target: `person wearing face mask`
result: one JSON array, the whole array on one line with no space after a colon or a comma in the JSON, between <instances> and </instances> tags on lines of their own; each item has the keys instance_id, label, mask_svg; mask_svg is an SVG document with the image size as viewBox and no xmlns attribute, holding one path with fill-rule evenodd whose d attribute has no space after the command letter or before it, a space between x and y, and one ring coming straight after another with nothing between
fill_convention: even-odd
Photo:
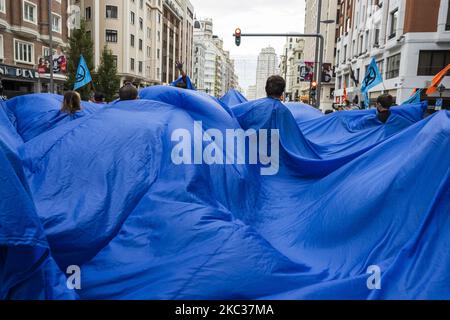
<instances>
[{"instance_id":1,"label":"person wearing face mask","mask_svg":"<svg viewBox=\"0 0 450 320\"><path fill-rule=\"evenodd\" d=\"M387 94L382 94L384 95L380 95L377 99L376 108L377 106L377 117L382 123L386 123L388 120L391 114L390 108L394 105L394 99L391 95Z\"/></svg>"}]
</instances>

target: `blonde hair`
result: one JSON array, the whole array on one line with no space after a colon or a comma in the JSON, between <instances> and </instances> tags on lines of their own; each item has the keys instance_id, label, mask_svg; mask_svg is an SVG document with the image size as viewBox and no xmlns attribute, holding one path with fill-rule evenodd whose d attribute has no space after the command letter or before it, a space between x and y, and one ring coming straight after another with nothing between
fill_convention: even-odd
<instances>
[{"instance_id":1,"label":"blonde hair","mask_svg":"<svg viewBox=\"0 0 450 320\"><path fill-rule=\"evenodd\" d=\"M63 105L61 109L61 112L70 113L68 114L73 114L81 110L81 97L79 93L75 91L69 91L64 94Z\"/></svg>"}]
</instances>

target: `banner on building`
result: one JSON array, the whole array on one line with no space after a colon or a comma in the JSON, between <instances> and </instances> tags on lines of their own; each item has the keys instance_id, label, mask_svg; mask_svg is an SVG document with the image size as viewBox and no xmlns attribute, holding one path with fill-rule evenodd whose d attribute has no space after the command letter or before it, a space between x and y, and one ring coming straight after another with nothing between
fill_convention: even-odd
<instances>
[{"instance_id":1,"label":"banner on building","mask_svg":"<svg viewBox=\"0 0 450 320\"><path fill-rule=\"evenodd\" d=\"M52 56L43 57L39 59L38 70L39 73L42 74L50 73L50 66L53 66L53 72L56 73L66 73L67 69L67 60L65 55L56 54L51 57Z\"/></svg>"},{"instance_id":2,"label":"banner on building","mask_svg":"<svg viewBox=\"0 0 450 320\"><path fill-rule=\"evenodd\" d=\"M300 63L300 81L303 82L310 82L313 80L314 76L314 62L311 62L303 61L301 62Z\"/></svg>"}]
</instances>

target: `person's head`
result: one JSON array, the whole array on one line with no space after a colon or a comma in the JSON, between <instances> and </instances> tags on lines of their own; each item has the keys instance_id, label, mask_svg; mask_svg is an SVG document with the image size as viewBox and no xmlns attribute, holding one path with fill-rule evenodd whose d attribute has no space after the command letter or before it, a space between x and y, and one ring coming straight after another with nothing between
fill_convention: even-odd
<instances>
[{"instance_id":1,"label":"person's head","mask_svg":"<svg viewBox=\"0 0 450 320\"><path fill-rule=\"evenodd\" d=\"M95 92L93 99L94 102L97 103L104 103L105 101L105 97L103 93L99 92Z\"/></svg>"},{"instance_id":2,"label":"person's head","mask_svg":"<svg viewBox=\"0 0 450 320\"><path fill-rule=\"evenodd\" d=\"M377 107L377 116L380 121L384 123L386 123L388 120L391 114L390 109L394 104L394 99L391 95L387 94L383 94L383 95L378 96L376 105Z\"/></svg>"},{"instance_id":3,"label":"person's head","mask_svg":"<svg viewBox=\"0 0 450 320\"><path fill-rule=\"evenodd\" d=\"M275 75L270 77L269 77L266 84L266 90L267 96L272 98L279 99L281 100L286 88L286 81L280 76Z\"/></svg>"},{"instance_id":4,"label":"person's head","mask_svg":"<svg viewBox=\"0 0 450 320\"><path fill-rule=\"evenodd\" d=\"M377 107L378 111L382 112L383 111L389 111L389 109L393 106L394 102L394 97L388 94L381 94L377 99Z\"/></svg>"},{"instance_id":5,"label":"person's head","mask_svg":"<svg viewBox=\"0 0 450 320\"><path fill-rule=\"evenodd\" d=\"M63 103L63 105L61 111L66 113L73 114L81 110L81 98L78 92L74 91L69 91L64 94Z\"/></svg>"},{"instance_id":6,"label":"person's head","mask_svg":"<svg viewBox=\"0 0 450 320\"><path fill-rule=\"evenodd\" d=\"M130 83L126 83L119 91L119 97L121 101L134 100L138 99L138 91L136 87Z\"/></svg>"},{"instance_id":7,"label":"person's head","mask_svg":"<svg viewBox=\"0 0 450 320\"><path fill-rule=\"evenodd\" d=\"M325 115L328 115L334 113L334 111L329 109L325 111Z\"/></svg>"}]
</instances>

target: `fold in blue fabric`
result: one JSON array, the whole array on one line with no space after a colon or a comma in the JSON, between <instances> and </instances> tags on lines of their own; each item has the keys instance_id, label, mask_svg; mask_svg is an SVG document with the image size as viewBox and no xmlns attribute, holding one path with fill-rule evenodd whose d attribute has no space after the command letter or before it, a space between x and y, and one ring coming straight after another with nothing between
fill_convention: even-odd
<instances>
[{"instance_id":1,"label":"fold in blue fabric","mask_svg":"<svg viewBox=\"0 0 450 320\"><path fill-rule=\"evenodd\" d=\"M234 89L230 89L224 96L220 98L220 101L227 105L227 106L232 107L236 106L236 105L244 103L248 101L240 92Z\"/></svg>"},{"instance_id":2,"label":"fold in blue fabric","mask_svg":"<svg viewBox=\"0 0 450 320\"><path fill-rule=\"evenodd\" d=\"M0 138L17 148L10 153L20 158L19 168L32 196L14 200L28 206L29 211L38 214L32 220L15 222L12 231L24 236L23 228L33 220L32 234L40 234L41 242L28 248L48 248L47 253L61 271L72 265L80 266L82 273L81 289L74 292L82 299L450 299L448 267L450 172L450 112L441 111L423 120L424 103L393 108L392 115L386 124L380 123L374 111L350 111L324 116L311 107L301 104L286 104L270 98L229 105L203 93L171 87L155 86L140 91L141 100L117 102L71 119L40 118L42 122L33 120L46 108L56 110L60 98L42 100L42 108L33 108L34 99L44 99L40 96L10 101L2 121ZM195 136L195 121L201 122L203 132L214 129L226 136L227 130L278 130L280 137L279 173L271 176L261 176L259 165L241 164L175 164L172 159L173 133L180 128ZM380 289L370 288L368 270L375 265L381 270ZM12 220L19 210L12 207L2 221ZM17 262L33 259L34 254L22 254ZM28 298L24 290L8 298ZM34 282L23 280L31 293ZM5 188L11 194L15 186L7 184ZM21 272L7 274L7 281ZM44 298L70 298L62 295ZM203 148L212 143L203 141ZM49 286L57 289L56 281ZM195 155L193 143L189 149Z\"/></svg>"}]
</instances>

